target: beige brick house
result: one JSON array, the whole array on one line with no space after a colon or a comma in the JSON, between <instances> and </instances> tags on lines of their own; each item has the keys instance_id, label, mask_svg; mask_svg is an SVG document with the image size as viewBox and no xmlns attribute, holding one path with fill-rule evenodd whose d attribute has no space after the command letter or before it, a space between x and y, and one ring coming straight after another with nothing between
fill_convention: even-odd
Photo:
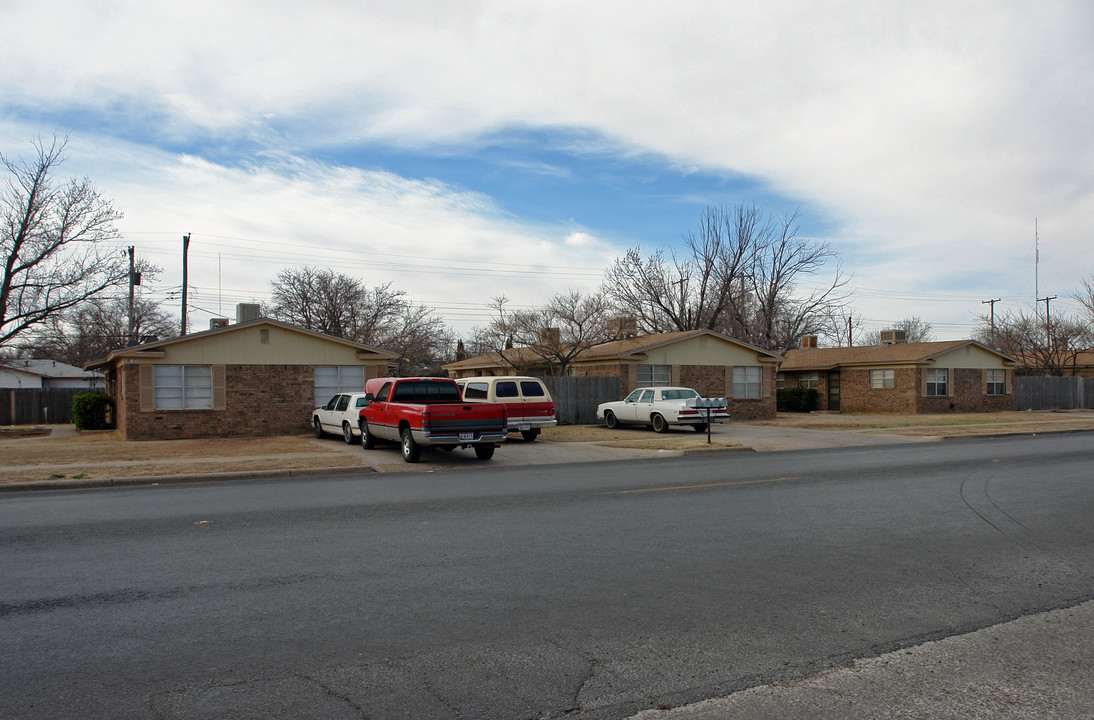
<instances>
[{"instance_id":1,"label":"beige brick house","mask_svg":"<svg viewBox=\"0 0 1094 720\"><path fill-rule=\"evenodd\" d=\"M114 351L105 359L86 366L106 373L109 393L115 400L115 424L127 440L238 436L263 436L301 432L309 426L311 410L338 392L363 389L365 380L386 375L395 354L381 349L325 335L274 320L260 319Z\"/></svg>"},{"instance_id":2,"label":"beige brick house","mask_svg":"<svg viewBox=\"0 0 1094 720\"><path fill-rule=\"evenodd\" d=\"M780 356L714 331L695 330L633 337L596 345L581 353L569 369L569 374L575 376L612 376L620 379L620 400L635 387L661 385L680 385L694 388L702 395L728 398L731 417L735 419L771 418L776 415L774 391L776 365ZM514 365L521 368L520 374L550 375L552 371L527 348L515 348L499 353L493 353L445 365L444 369L454 378L482 375L514 375Z\"/></svg>"},{"instance_id":3,"label":"beige brick house","mask_svg":"<svg viewBox=\"0 0 1094 720\"><path fill-rule=\"evenodd\" d=\"M1015 361L972 339L941 342L910 343L844 348L803 348L789 351L780 366L777 384L781 387L812 387L818 390L817 409L842 412L911 414L1013 410L1014 406L1013 382Z\"/></svg>"}]
</instances>

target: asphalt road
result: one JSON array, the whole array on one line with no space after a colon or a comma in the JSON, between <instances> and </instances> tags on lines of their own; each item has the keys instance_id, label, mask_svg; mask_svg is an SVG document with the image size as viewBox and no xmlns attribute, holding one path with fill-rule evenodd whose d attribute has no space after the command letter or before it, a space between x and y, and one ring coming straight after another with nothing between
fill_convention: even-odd
<instances>
[{"instance_id":1,"label":"asphalt road","mask_svg":"<svg viewBox=\"0 0 1094 720\"><path fill-rule=\"evenodd\" d=\"M1094 598L1094 443L1086 434L755 455L736 453L626 462L81 491L0 496L0 718L557 718L616 718L659 705L678 706L821 670Z\"/></svg>"}]
</instances>

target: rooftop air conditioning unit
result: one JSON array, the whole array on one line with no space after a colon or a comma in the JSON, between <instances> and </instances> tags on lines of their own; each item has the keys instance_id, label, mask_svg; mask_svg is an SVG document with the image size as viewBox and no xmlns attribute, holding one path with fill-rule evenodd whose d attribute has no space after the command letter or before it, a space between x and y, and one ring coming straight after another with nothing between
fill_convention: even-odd
<instances>
[{"instance_id":1,"label":"rooftop air conditioning unit","mask_svg":"<svg viewBox=\"0 0 1094 720\"><path fill-rule=\"evenodd\" d=\"M260 305L256 303L241 303L236 305L236 322L241 323L253 321L260 318Z\"/></svg>"},{"instance_id":2,"label":"rooftop air conditioning unit","mask_svg":"<svg viewBox=\"0 0 1094 720\"><path fill-rule=\"evenodd\" d=\"M907 334L905 330L896 329L880 330L880 338L883 345L901 344L906 342Z\"/></svg>"}]
</instances>

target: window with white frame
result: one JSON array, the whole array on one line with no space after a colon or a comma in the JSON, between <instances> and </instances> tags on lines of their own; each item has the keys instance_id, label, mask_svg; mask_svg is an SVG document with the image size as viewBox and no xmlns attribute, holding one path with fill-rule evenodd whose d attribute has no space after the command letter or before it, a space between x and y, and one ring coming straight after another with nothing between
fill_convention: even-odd
<instances>
[{"instance_id":1,"label":"window with white frame","mask_svg":"<svg viewBox=\"0 0 1094 720\"><path fill-rule=\"evenodd\" d=\"M985 370L985 391L987 395L1003 395L1006 393L1005 386L1005 370L999 369L995 370Z\"/></svg>"},{"instance_id":2,"label":"window with white frame","mask_svg":"<svg viewBox=\"0 0 1094 720\"><path fill-rule=\"evenodd\" d=\"M870 389L886 389L895 387L895 371L892 369L874 369L870 371Z\"/></svg>"},{"instance_id":3,"label":"window with white frame","mask_svg":"<svg viewBox=\"0 0 1094 720\"><path fill-rule=\"evenodd\" d=\"M733 368L733 399L752 399L762 397L762 368L758 366L738 366Z\"/></svg>"},{"instance_id":4,"label":"window with white frame","mask_svg":"<svg viewBox=\"0 0 1094 720\"><path fill-rule=\"evenodd\" d=\"M947 396L947 391L948 369L927 369L927 375L926 392L927 396Z\"/></svg>"},{"instance_id":5,"label":"window with white frame","mask_svg":"<svg viewBox=\"0 0 1094 720\"><path fill-rule=\"evenodd\" d=\"M315 366L314 371L314 398L315 406L322 406L334 395L344 392L361 392L364 387L364 366Z\"/></svg>"},{"instance_id":6,"label":"window with white frame","mask_svg":"<svg viewBox=\"0 0 1094 720\"><path fill-rule=\"evenodd\" d=\"M156 410L172 410L213 409L213 390L212 367L207 365L156 365L153 369L154 406Z\"/></svg>"},{"instance_id":7,"label":"window with white frame","mask_svg":"<svg viewBox=\"0 0 1094 720\"><path fill-rule=\"evenodd\" d=\"M671 366L667 365L637 365L637 387L647 387L671 385Z\"/></svg>"},{"instance_id":8,"label":"window with white frame","mask_svg":"<svg viewBox=\"0 0 1094 720\"><path fill-rule=\"evenodd\" d=\"M819 372L806 372L800 374L798 380L798 388L811 388L815 389L819 388Z\"/></svg>"}]
</instances>

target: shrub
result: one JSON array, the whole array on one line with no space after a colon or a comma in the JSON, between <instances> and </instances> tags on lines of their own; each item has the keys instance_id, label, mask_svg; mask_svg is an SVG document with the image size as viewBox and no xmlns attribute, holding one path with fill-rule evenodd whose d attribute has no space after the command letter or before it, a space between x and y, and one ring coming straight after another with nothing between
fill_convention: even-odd
<instances>
[{"instance_id":1,"label":"shrub","mask_svg":"<svg viewBox=\"0 0 1094 720\"><path fill-rule=\"evenodd\" d=\"M817 392L816 388L782 388L777 391L777 410L787 412L810 412L816 408Z\"/></svg>"},{"instance_id":2,"label":"shrub","mask_svg":"<svg viewBox=\"0 0 1094 720\"><path fill-rule=\"evenodd\" d=\"M113 407L113 401L110 396L102 393L91 392L74 395L73 400L73 418L76 429L81 430L94 430L107 429L111 426L108 420L108 414Z\"/></svg>"}]
</instances>

